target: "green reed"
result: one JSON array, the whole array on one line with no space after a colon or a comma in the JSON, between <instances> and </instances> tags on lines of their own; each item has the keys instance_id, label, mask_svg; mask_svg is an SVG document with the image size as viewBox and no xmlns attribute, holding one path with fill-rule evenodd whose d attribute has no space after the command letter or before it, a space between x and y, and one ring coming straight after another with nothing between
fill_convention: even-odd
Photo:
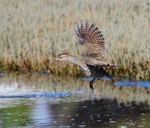
<instances>
[{"instance_id":1,"label":"green reed","mask_svg":"<svg viewBox=\"0 0 150 128\"><path fill-rule=\"evenodd\" d=\"M63 63L53 63L52 59L62 52L67 52L76 55L80 54L81 49L79 44L77 44L74 29L77 23L81 21L89 21L89 23L95 23L99 28L104 36L106 44L106 49L107 55L109 60L119 65L121 67L107 71L116 76L124 76L136 79L140 79L147 80L150 78L150 49L150 38L149 34L150 30L150 4L148 0L140 1L133 0L133 1L128 0L122 1L118 0L114 1L113 0L107 1L103 0L99 1L99 0L94 1L86 0L79 0L75 1L67 0L62 1L56 0L48 1L44 0L44 1L39 0L23 1L24 0L12 1L6 0L4 1L0 1L0 51L1 54L0 59L0 64L1 70L5 69L14 70L24 70L41 71L41 70L54 72L54 73L63 75L67 73L73 75L77 75L81 74L81 70L77 67L71 64Z\"/></svg>"}]
</instances>

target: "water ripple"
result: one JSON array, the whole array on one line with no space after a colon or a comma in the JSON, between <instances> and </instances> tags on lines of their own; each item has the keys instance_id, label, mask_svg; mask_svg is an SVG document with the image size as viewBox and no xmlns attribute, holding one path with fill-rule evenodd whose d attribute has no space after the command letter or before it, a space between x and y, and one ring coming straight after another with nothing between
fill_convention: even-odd
<instances>
[{"instance_id":1,"label":"water ripple","mask_svg":"<svg viewBox=\"0 0 150 128\"><path fill-rule=\"evenodd\" d=\"M45 97L54 98L67 97L68 96L78 94L88 93L90 91L86 90L82 90L78 91L67 92L59 93L42 93L38 94L40 93L36 94L31 94L17 95L1 95L0 98L47 98Z\"/></svg>"},{"instance_id":2,"label":"water ripple","mask_svg":"<svg viewBox=\"0 0 150 128\"><path fill-rule=\"evenodd\" d=\"M150 88L150 81L122 81L118 82L115 82L115 85L118 86L138 86L146 88Z\"/></svg>"}]
</instances>

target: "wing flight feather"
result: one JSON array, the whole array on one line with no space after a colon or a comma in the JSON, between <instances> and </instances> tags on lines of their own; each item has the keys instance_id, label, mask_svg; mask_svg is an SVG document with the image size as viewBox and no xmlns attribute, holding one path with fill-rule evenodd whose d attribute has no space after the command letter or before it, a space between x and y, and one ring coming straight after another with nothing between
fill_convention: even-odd
<instances>
[{"instance_id":1,"label":"wing flight feather","mask_svg":"<svg viewBox=\"0 0 150 128\"><path fill-rule=\"evenodd\" d=\"M82 53L82 57L86 59L87 64L96 65L105 65L106 61L105 63L105 48L104 44L105 44L103 36L101 33L101 31L99 31L98 27L97 27L93 24L90 25L88 22L84 23L80 22L77 26L75 30L76 33L78 38L78 42L82 45L83 45L83 49L84 48Z\"/></svg>"}]
</instances>

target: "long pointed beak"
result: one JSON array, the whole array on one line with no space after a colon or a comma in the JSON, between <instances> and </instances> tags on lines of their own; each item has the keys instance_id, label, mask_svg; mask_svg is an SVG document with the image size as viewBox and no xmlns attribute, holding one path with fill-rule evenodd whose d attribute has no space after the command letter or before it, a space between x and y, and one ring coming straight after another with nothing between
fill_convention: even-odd
<instances>
[{"instance_id":1,"label":"long pointed beak","mask_svg":"<svg viewBox=\"0 0 150 128\"><path fill-rule=\"evenodd\" d=\"M58 58L53 58L51 62L51 64L53 64L58 61Z\"/></svg>"}]
</instances>

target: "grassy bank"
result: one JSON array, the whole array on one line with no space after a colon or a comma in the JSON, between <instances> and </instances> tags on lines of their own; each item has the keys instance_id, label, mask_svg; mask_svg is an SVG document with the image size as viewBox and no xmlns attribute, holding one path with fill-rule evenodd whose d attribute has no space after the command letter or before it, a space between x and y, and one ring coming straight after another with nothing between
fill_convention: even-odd
<instances>
[{"instance_id":1,"label":"grassy bank","mask_svg":"<svg viewBox=\"0 0 150 128\"><path fill-rule=\"evenodd\" d=\"M58 74L62 74L68 73L73 75L77 75L81 73L78 67L70 64L64 63L62 64L52 63L52 58L63 52L68 52L72 54L76 55L80 53L80 45L75 44L76 40L74 29L76 25L79 21L89 21L90 23L94 23L99 27L103 34L105 39L108 59L113 62L118 64L121 67L116 69L110 70L108 69L109 72L117 76L126 76L131 78L148 80L150 77L150 35L149 37L150 29L150 2L147 0L142 1L132 0L133 1L127 0L122 1L118 0L114 1L114 0L107 1L103 0L89 1L91 0L75 0L77 1L66 0L62 1L56 0L47 1L47 0L28 1L18 0L11 1L7 0L0 1L0 54L0 64L1 70L5 69L18 70L51 71Z\"/></svg>"}]
</instances>

